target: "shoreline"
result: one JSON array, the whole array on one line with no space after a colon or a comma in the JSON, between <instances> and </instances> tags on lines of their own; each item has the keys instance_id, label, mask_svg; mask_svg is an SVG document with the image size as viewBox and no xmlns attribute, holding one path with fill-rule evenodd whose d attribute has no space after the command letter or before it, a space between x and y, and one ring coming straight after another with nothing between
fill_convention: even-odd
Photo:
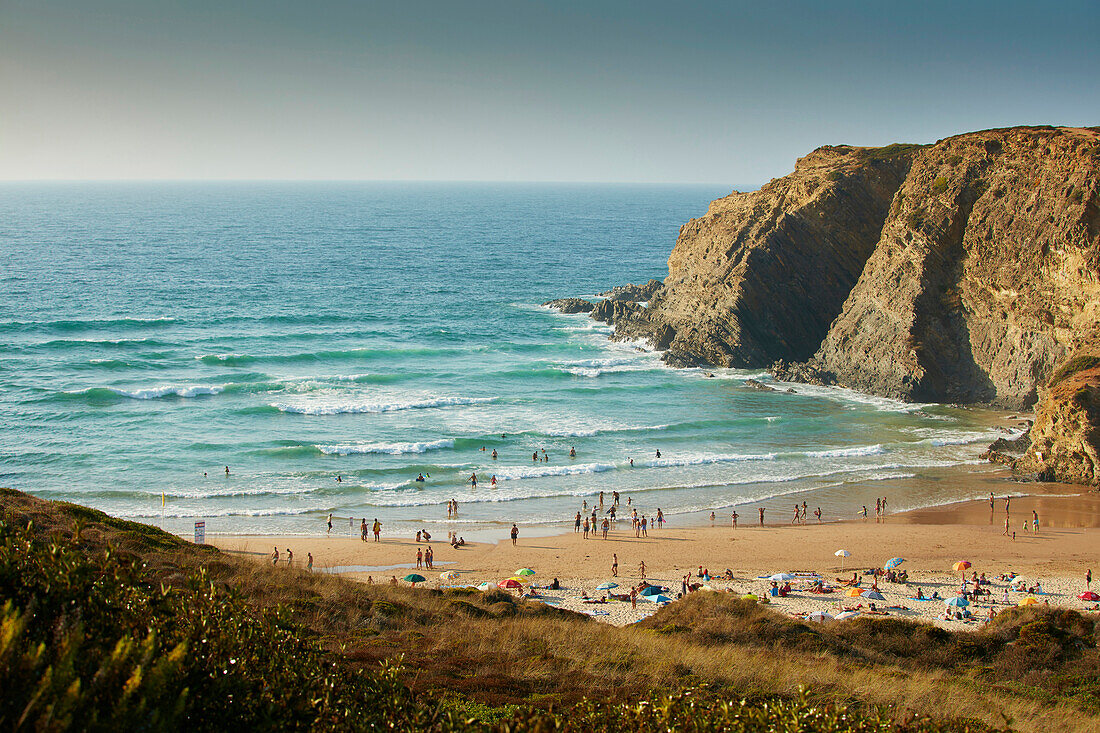
<instances>
[{"instance_id":1,"label":"shoreline","mask_svg":"<svg viewBox=\"0 0 1100 733\"><path fill-rule=\"evenodd\" d=\"M455 550L445 541L431 541L436 569L414 571L417 550L429 546L410 537L382 534L382 543L360 541L357 537L222 535L208 537L209 543L231 553L248 555L263 563L276 545L281 555L279 571L285 570L285 549L293 549L296 567L304 568L307 551L313 553L316 571L338 566L349 579L382 583L415 571L423 575L429 588L464 586L504 580L521 567L533 568L538 586L558 578L564 589L542 593L543 601L622 626L655 612L655 605L639 601L637 610L621 600L599 605L584 603L584 595L598 598L597 584L616 581L624 593L641 581L640 562L645 562L647 579L669 588L671 598L681 590L681 578L690 573L694 583L700 564L716 576L730 568L734 580L709 582L714 591L766 593L770 584L757 577L778 572L817 572L829 583L882 564L893 556L905 557L911 585L879 584L885 598L878 606L899 606L886 612L957 629L962 622L943 620L943 603L914 601L909 598L916 586L949 598L957 593L960 577L950 569L958 559L972 562L972 570L991 579L1012 571L1030 583L1040 582L1047 593L1036 600L1082 611L1094 605L1075 598L1085 590L1084 575L1087 569L1100 570L1094 535L1100 527L1100 494L1078 486L1032 484L1044 490L1010 499L1010 529L1017 537L1004 536L1004 494L997 496L991 513L988 501L970 501L888 515L881 520L848 520L794 525L768 522L764 527L745 523L743 515L736 530L726 521L710 526L671 526L650 530L648 538L636 538L628 522L621 521L607 539L586 539L571 529L533 537L522 528L516 548L509 541L473 542ZM801 593L772 601L777 611L788 613L837 610L860 602L839 593L820 595ZM1022 531L1033 510L1040 514L1040 532ZM995 609L1003 609L1004 583L993 583ZM986 616L989 606L974 604L974 615ZM612 555L617 555L619 577L611 577ZM456 571L458 580L442 581L441 572ZM842 561L832 553L847 548L852 556ZM1026 596L1010 592L1012 604Z\"/></svg>"}]
</instances>

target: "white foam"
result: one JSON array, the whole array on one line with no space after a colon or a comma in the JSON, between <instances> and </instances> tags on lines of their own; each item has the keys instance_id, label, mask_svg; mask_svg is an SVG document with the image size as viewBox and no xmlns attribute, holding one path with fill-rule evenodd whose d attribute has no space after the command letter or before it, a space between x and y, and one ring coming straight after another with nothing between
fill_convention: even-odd
<instances>
[{"instance_id":1,"label":"white foam","mask_svg":"<svg viewBox=\"0 0 1100 733\"><path fill-rule=\"evenodd\" d=\"M217 386L193 385L165 385L151 388L128 390L116 388L108 388L113 392L121 396L134 399L145 400L155 399L170 396L177 396L183 398L191 398L199 396L219 394L225 389L225 385Z\"/></svg>"},{"instance_id":2,"label":"white foam","mask_svg":"<svg viewBox=\"0 0 1100 733\"><path fill-rule=\"evenodd\" d=\"M329 511L332 508L325 506L315 506L317 507L295 508L290 507L284 508L260 509L253 510L232 508L218 509L197 508L191 509L175 509L161 513L130 513L120 512L118 516L126 518L151 518L155 517L176 518L229 517L237 516L252 517L275 516L288 516Z\"/></svg>"},{"instance_id":3,"label":"white foam","mask_svg":"<svg viewBox=\"0 0 1100 733\"><path fill-rule=\"evenodd\" d=\"M418 454L433 450L454 447L454 439L442 439L433 441L417 442L341 444L316 446L323 454L330 455L377 454L399 455L408 454Z\"/></svg>"},{"instance_id":4,"label":"white foam","mask_svg":"<svg viewBox=\"0 0 1100 733\"><path fill-rule=\"evenodd\" d=\"M931 403L909 403L890 398L871 395L840 387L825 387L794 382L788 383L800 395L824 398L849 404L853 407L860 406L870 407L882 411L912 413L935 405Z\"/></svg>"},{"instance_id":5,"label":"white foam","mask_svg":"<svg viewBox=\"0 0 1100 733\"><path fill-rule=\"evenodd\" d=\"M640 463L644 466L657 468L724 463L732 463L748 461L771 461L776 459L777 453L767 453L765 454L693 454L680 458L662 458Z\"/></svg>"},{"instance_id":6,"label":"white foam","mask_svg":"<svg viewBox=\"0 0 1100 733\"><path fill-rule=\"evenodd\" d=\"M499 399L494 397L483 398L437 397L388 402L379 402L359 400L343 401L338 398L328 398L303 400L297 403L277 402L270 405L283 412L316 416L325 415L367 413L379 413L417 409L426 409L453 406L464 406L493 403Z\"/></svg>"},{"instance_id":7,"label":"white foam","mask_svg":"<svg viewBox=\"0 0 1100 733\"><path fill-rule=\"evenodd\" d=\"M554 467L500 467L495 470L495 474L499 480L538 478L552 476L562 476L599 473L614 470L615 465L607 463L588 463Z\"/></svg>"},{"instance_id":8,"label":"white foam","mask_svg":"<svg viewBox=\"0 0 1100 733\"><path fill-rule=\"evenodd\" d=\"M884 448L880 443L875 445L863 446L848 448L841 448L818 451L812 451L804 453L807 457L816 458L855 457L863 456L880 455L886 452Z\"/></svg>"}]
</instances>

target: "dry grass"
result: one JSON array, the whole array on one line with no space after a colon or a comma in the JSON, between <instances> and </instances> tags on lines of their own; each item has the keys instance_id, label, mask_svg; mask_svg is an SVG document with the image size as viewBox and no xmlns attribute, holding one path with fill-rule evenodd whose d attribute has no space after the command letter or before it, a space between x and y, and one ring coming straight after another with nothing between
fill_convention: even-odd
<instances>
[{"instance_id":1,"label":"dry grass","mask_svg":"<svg viewBox=\"0 0 1100 733\"><path fill-rule=\"evenodd\" d=\"M33 520L41 533L98 549L112 542L120 551L138 553L161 582L172 583L190 569L204 567L213 581L232 588L256 607L285 606L303 624L353 665L374 666L377 661L402 656L412 688L426 693L455 693L491 706L514 704L559 707L587 698L634 699L650 689L672 689L704 682L742 697L791 696L804 686L815 699L891 709L901 719L912 713L939 718L970 718L993 726L1100 731L1100 658L1097 622L1078 614L1031 610L1010 614L984 632L950 632L904 621L867 619L821 626L792 621L765 608L720 594L696 594L669 606L641 624L620 629L541 604L522 602L501 592L445 591L359 584L337 577L278 568L194 546L153 529L122 523L103 524L89 509L78 512L12 492L0 494L0 504L21 518ZM76 541L74 522L83 523Z\"/></svg>"}]
</instances>

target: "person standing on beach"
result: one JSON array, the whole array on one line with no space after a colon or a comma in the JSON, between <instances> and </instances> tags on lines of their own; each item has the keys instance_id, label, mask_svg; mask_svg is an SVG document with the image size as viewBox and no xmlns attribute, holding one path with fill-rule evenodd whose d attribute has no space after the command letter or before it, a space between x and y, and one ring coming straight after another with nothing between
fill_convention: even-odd
<instances>
[{"instance_id":1,"label":"person standing on beach","mask_svg":"<svg viewBox=\"0 0 1100 733\"><path fill-rule=\"evenodd\" d=\"M663 523L664 525L665 519L662 511L659 507L657 510L656 521L658 525L658 528L663 528Z\"/></svg>"},{"instance_id":2,"label":"person standing on beach","mask_svg":"<svg viewBox=\"0 0 1100 733\"><path fill-rule=\"evenodd\" d=\"M583 521L583 534L582 538L587 539L589 534L590 528L589 521L586 515Z\"/></svg>"},{"instance_id":3,"label":"person standing on beach","mask_svg":"<svg viewBox=\"0 0 1100 733\"><path fill-rule=\"evenodd\" d=\"M734 510L731 515L732 526L734 530L737 528L738 513Z\"/></svg>"},{"instance_id":4,"label":"person standing on beach","mask_svg":"<svg viewBox=\"0 0 1100 733\"><path fill-rule=\"evenodd\" d=\"M640 561L640 575L642 580L646 580L646 567L644 561Z\"/></svg>"},{"instance_id":5,"label":"person standing on beach","mask_svg":"<svg viewBox=\"0 0 1100 733\"><path fill-rule=\"evenodd\" d=\"M286 563L288 568L292 566L293 560L293 554L291 549L288 547L286 551L287 555L287 559Z\"/></svg>"},{"instance_id":6,"label":"person standing on beach","mask_svg":"<svg viewBox=\"0 0 1100 733\"><path fill-rule=\"evenodd\" d=\"M819 507L817 508L816 508L814 513L818 523L821 523L822 512L820 507Z\"/></svg>"},{"instance_id":7,"label":"person standing on beach","mask_svg":"<svg viewBox=\"0 0 1100 733\"><path fill-rule=\"evenodd\" d=\"M1039 520L1038 515L1036 510L1033 510L1033 532L1038 534L1039 528Z\"/></svg>"},{"instance_id":8,"label":"person standing on beach","mask_svg":"<svg viewBox=\"0 0 1100 733\"><path fill-rule=\"evenodd\" d=\"M381 523L375 518L373 525L373 531L374 537L376 542L380 542L380 535L382 527Z\"/></svg>"},{"instance_id":9,"label":"person standing on beach","mask_svg":"<svg viewBox=\"0 0 1100 733\"><path fill-rule=\"evenodd\" d=\"M416 569L422 569L423 565L423 553L422 549L418 548L416 556Z\"/></svg>"},{"instance_id":10,"label":"person standing on beach","mask_svg":"<svg viewBox=\"0 0 1100 733\"><path fill-rule=\"evenodd\" d=\"M427 569L434 569L434 554L432 549L430 546L426 549L425 556L425 563Z\"/></svg>"},{"instance_id":11,"label":"person standing on beach","mask_svg":"<svg viewBox=\"0 0 1100 733\"><path fill-rule=\"evenodd\" d=\"M579 532L581 529L581 513L577 512L575 519L575 532Z\"/></svg>"},{"instance_id":12,"label":"person standing on beach","mask_svg":"<svg viewBox=\"0 0 1100 733\"><path fill-rule=\"evenodd\" d=\"M765 526L764 525L764 520L765 508L763 507L758 508L759 514L759 522L761 527Z\"/></svg>"},{"instance_id":13,"label":"person standing on beach","mask_svg":"<svg viewBox=\"0 0 1100 733\"><path fill-rule=\"evenodd\" d=\"M860 512L859 512L864 520L866 520L868 516L868 509L866 505L862 505L862 508Z\"/></svg>"},{"instance_id":14,"label":"person standing on beach","mask_svg":"<svg viewBox=\"0 0 1100 733\"><path fill-rule=\"evenodd\" d=\"M794 516L791 523L794 524L798 523L801 515L800 511L800 507L796 504L794 508Z\"/></svg>"},{"instance_id":15,"label":"person standing on beach","mask_svg":"<svg viewBox=\"0 0 1100 733\"><path fill-rule=\"evenodd\" d=\"M613 561L612 566L611 573L613 577L617 577L618 573L618 567L617 554L613 553Z\"/></svg>"},{"instance_id":16,"label":"person standing on beach","mask_svg":"<svg viewBox=\"0 0 1100 733\"><path fill-rule=\"evenodd\" d=\"M306 568L309 573L313 571L314 560L311 552L307 552L307 566Z\"/></svg>"},{"instance_id":17,"label":"person standing on beach","mask_svg":"<svg viewBox=\"0 0 1100 733\"><path fill-rule=\"evenodd\" d=\"M277 566L279 560L280 554L277 547L276 545L271 556L273 566Z\"/></svg>"},{"instance_id":18,"label":"person standing on beach","mask_svg":"<svg viewBox=\"0 0 1100 733\"><path fill-rule=\"evenodd\" d=\"M1087 569L1085 577L1086 583L1086 591L1090 590L1090 588L1092 577L1091 569Z\"/></svg>"},{"instance_id":19,"label":"person standing on beach","mask_svg":"<svg viewBox=\"0 0 1100 733\"><path fill-rule=\"evenodd\" d=\"M608 519L604 518L602 525L602 536L605 541L608 534L610 523Z\"/></svg>"},{"instance_id":20,"label":"person standing on beach","mask_svg":"<svg viewBox=\"0 0 1100 733\"><path fill-rule=\"evenodd\" d=\"M604 491L600 491L599 496L599 508L602 510L604 507L605 492Z\"/></svg>"},{"instance_id":21,"label":"person standing on beach","mask_svg":"<svg viewBox=\"0 0 1100 733\"><path fill-rule=\"evenodd\" d=\"M1006 514L1008 514L1010 510L1010 497L1006 496L1004 502L1005 500L1005 510Z\"/></svg>"},{"instance_id":22,"label":"person standing on beach","mask_svg":"<svg viewBox=\"0 0 1100 733\"><path fill-rule=\"evenodd\" d=\"M989 503L991 511L991 515L995 509L995 498L993 492L990 492Z\"/></svg>"},{"instance_id":23,"label":"person standing on beach","mask_svg":"<svg viewBox=\"0 0 1100 733\"><path fill-rule=\"evenodd\" d=\"M641 531L641 537L648 537L647 530L648 522L646 517L643 515L640 525Z\"/></svg>"},{"instance_id":24,"label":"person standing on beach","mask_svg":"<svg viewBox=\"0 0 1100 733\"><path fill-rule=\"evenodd\" d=\"M1005 522L1005 528L1002 536L1009 536L1010 532L1010 518L1006 513Z\"/></svg>"},{"instance_id":25,"label":"person standing on beach","mask_svg":"<svg viewBox=\"0 0 1100 733\"><path fill-rule=\"evenodd\" d=\"M511 539L513 546L517 546L517 540L519 532L517 525L513 523L510 534L511 535Z\"/></svg>"},{"instance_id":26,"label":"person standing on beach","mask_svg":"<svg viewBox=\"0 0 1100 733\"><path fill-rule=\"evenodd\" d=\"M330 512L328 516L327 523L328 528L326 532L331 533L333 525L332 522L333 516L331 512Z\"/></svg>"},{"instance_id":27,"label":"person standing on beach","mask_svg":"<svg viewBox=\"0 0 1100 733\"><path fill-rule=\"evenodd\" d=\"M630 600L632 605L632 609L636 610L637 606L637 602L638 592L636 588L631 588L630 595Z\"/></svg>"}]
</instances>

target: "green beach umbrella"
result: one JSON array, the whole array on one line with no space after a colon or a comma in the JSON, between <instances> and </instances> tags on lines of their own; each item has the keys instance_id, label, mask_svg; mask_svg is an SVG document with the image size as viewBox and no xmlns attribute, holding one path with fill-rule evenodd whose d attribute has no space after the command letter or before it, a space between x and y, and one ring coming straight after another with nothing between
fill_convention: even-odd
<instances>
[{"instance_id":1,"label":"green beach umbrella","mask_svg":"<svg viewBox=\"0 0 1100 733\"><path fill-rule=\"evenodd\" d=\"M531 576L536 574L535 571L529 568L521 568L515 572L515 575L520 576Z\"/></svg>"},{"instance_id":2,"label":"green beach umbrella","mask_svg":"<svg viewBox=\"0 0 1100 733\"><path fill-rule=\"evenodd\" d=\"M404 576L403 580L407 581L415 585L417 582L423 582L427 579L423 576L415 573Z\"/></svg>"}]
</instances>

